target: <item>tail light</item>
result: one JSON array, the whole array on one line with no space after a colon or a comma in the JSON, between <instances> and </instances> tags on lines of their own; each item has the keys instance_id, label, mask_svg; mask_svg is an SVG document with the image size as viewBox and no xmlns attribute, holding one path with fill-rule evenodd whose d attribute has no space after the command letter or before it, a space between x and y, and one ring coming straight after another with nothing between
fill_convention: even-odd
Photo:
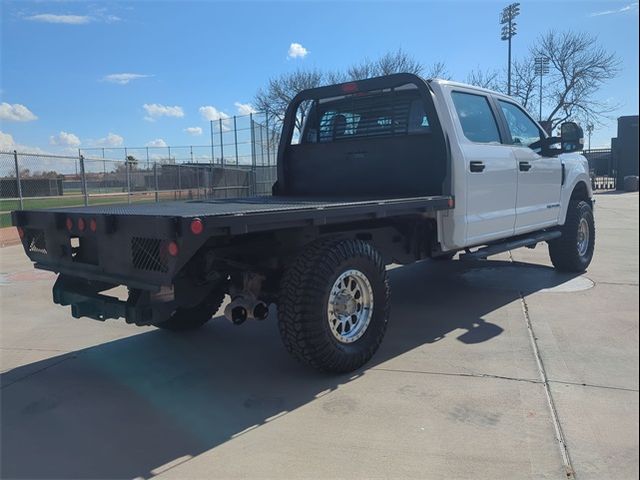
<instances>
[{"instance_id":1,"label":"tail light","mask_svg":"<svg viewBox=\"0 0 640 480\"><path fill-rule=\"evenodd\" d=\"M80 231L84 231L85 229L86 223L85 225L85 221L82 217L78 219L78 228Z\"/></svg>"},{"instance_id":2,"label":"tail light","mask_svg":"<svg viewBox=\"0 0 640 480\"><path fill-rule=\"evenodd\" d=\"M21 227L17 227L17 231L20 239L22 240L24 237L25 233L23 228Z\"/></svg>"},{"instance_id":3,"label":"tail light","mask_svg":"<svg viewBox=\"0 0 640 480\"><path fill-rule=\"evenodd\" d=\"M198 235L202 233L204 228L203 223L199 218L198 218L191 220L190 228L191 232L195 235Z\"/></svg>"},{"instance_id":4,"label":"tail light","mask_svg":"<svg viewBox=\"0 0 640 480\"><path fill-rule=\"evenodd\" d=\"M68 217L65 222L67 230L70 231L73 229L73 220L69 217Z\"/></svg>"},{"instance_id":5,"label":"tail light","mask_svg":"<svg viewBox=\"0 0 640 480\"><path fill-rule=\"evenodd\" d=\"M174 241L170 241L167 247L167 250L170 256L175 257L178 255L179 251L178 244Z\"/></svg>"},{"instance_id":6,"label":"tail light","mask_svg":"<svg viewBox=\"0 0 640 480\"><path fill-rule=\"evenodd\" d=\"M90 221L89 227L91 231L91 232L95 233L97 230L97 222L95 218L92 218Z\"/></svg>"}]
</instances>

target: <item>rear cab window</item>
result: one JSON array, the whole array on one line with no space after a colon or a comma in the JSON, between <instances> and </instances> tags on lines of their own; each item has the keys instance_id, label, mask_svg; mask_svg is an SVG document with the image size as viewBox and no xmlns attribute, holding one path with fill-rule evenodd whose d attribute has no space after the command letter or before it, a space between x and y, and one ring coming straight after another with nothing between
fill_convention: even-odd
<instances>
[{"instance_id":1,"label":"rear cab window","mask_svg":"<svg viewBox=\"0 0 640 480\"><path fill-rule=\"evenodd\" d=\"M469 93L458 91L453 91L451 95L458 119L465 137L469 140L476 143L501 143L501 139L496 119L491 108L488 98L483 95Z\"/></svg>"},{"instance_id":2,"label":"rear cab window","mask_svg":"<svg viewBox=\"0 0 640 480\"><path fill-rule=\"evenodd\" d=\"M424 104L417 91L407 89L345 96L340 98L324 99L314 102L309 111L303 131L301 143L326 143L360 139L368 137L427 134L431 132L429 119L425 111Z\"/></svg>"}]
</instances>

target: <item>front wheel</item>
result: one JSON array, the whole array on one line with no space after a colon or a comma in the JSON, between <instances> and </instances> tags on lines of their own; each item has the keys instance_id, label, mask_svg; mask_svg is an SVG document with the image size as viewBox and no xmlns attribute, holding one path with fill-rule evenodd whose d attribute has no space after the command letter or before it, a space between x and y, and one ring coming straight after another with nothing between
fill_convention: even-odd
<instances>
[{"instance_id":1,"label":"front wheel","mask_svg":"<svg viewBox=\"0 0 640 480\"><path fill-rule=\"evenodd\" d=\"M586 270L592 260L595 246L595 226L593 212L590 204L585 201L571 201L569 207L565 224L561 229L562 235L557 239L549 242L549 252L552 263L557 270L569 272L582 272Z\"/></svg>"},{"instance_id":2,"label":"front wheel","mask_svg":"<svg viewBox=\"0 0 640 480\"><path fill-rule=\"evenodd\" d=\"M376 352L385 333L388 321L390 292L386 270L380 254L368 243L358 240L333 239L319 241L310 245L289 267L283 276L278 304L278 322L282 339L289 352L296 358L322 371L335 372L350 372L365 364Z\"/></svg>"}]
</instances>

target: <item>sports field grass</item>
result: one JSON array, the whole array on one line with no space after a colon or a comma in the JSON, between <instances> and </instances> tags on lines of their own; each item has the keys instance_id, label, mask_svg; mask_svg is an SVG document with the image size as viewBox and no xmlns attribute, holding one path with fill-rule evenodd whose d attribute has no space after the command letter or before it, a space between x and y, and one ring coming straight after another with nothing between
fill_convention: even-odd
<instances>
[{"instance_id":1,"label":"sports field grass","mask_svg":"<svg viewBox=\"0 0 640 480\"><path fill-rule=\"evenodd\" d=\"M80 196L62 196L58 197L32 199L25 198L23 202L25 209L41 209L63 207L84 206L84 199ZM15 200L0 200L0 228L11 226L10 211L20 209L19 201ZM89 201L89 205L127 203L127 194L99 197L90 197ZM131 196L131 202L139 203L156 201L153 193L143 195L135 194Z\"/></svg>"}]
</instances>

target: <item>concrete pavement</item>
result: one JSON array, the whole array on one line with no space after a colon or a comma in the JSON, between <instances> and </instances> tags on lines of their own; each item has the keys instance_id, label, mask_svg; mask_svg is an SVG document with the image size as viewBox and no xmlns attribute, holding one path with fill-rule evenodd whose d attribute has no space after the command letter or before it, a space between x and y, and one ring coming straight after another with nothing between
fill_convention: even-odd
<instances>
[{"instance_id":1,"label":"concrete pavement","mask_svg":"<svg viewBox=\"0 0 640 480\"><path fill-rule=\"evenodd\" d=\"M51 305L52 275L33 270L19 246L1 249L0 363L2 368L1 415L1 473L3 478L462 478L510 479L528 478L629 479L638 477L638 194L610 194L597 196L597 242L595 259L585 276L560 275L550 268L546 247L517 250L482 263L424 262L391 270L393 299L391 323L383 345L371 363L354 375L323 376L292 361L280 343L274 319L236 327L217 317L200 331L178 337L152 328L138 328L114 321L73 320L68 309Z\"/></svg>"}]
</instances>

